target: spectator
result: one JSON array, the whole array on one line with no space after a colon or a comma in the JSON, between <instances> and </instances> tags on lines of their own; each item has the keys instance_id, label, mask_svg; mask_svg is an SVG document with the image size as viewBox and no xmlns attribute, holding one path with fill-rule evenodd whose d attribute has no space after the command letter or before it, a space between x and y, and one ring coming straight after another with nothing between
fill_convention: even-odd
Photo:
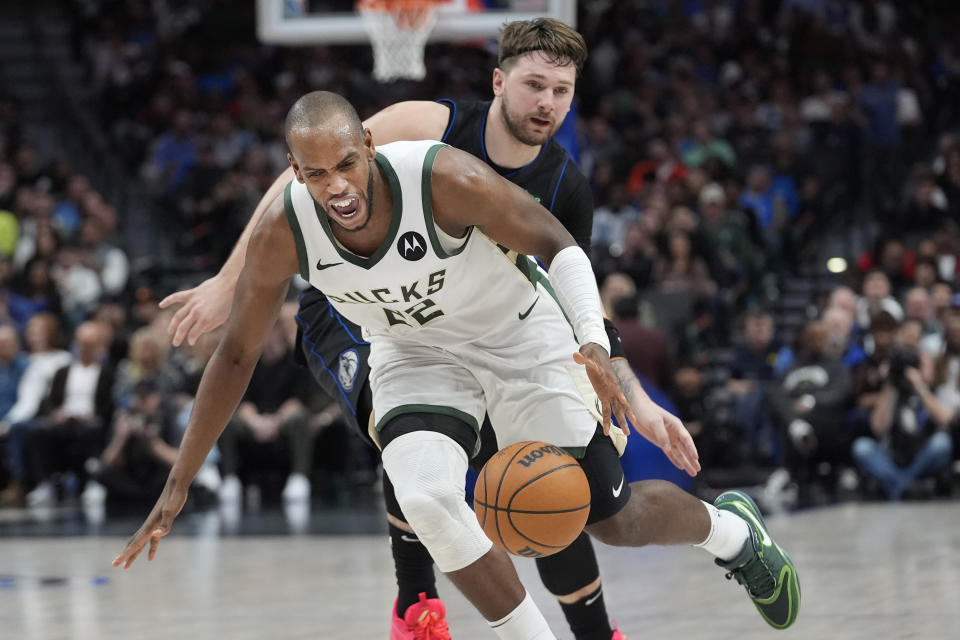
<instances>
[{"instance_id":1,"label":"spectator","mask_svg":"<svg viewBox=\"0 0 960 640\"><path fill-rule=\"evenodd\" d=\"M313 450L313 435L309 427L309 417L306 407L309 379L295 363L282 325L278 322L266 339L260 361L255 369L243 401L219 440L223 481L220 491L221 501L233 505L239 500L241 487L240 474L249 477L258 459L261 464L270 459L285 461L288 474L283 493L284 500L300 502L309 500Z\"/></svg>"},{"instance_id":2,"label":"spectator","mask_svg":"<svg viewBox=\"0 0 960 640\"><path fill-rule=\"evenodd\" d=\"M779 233L787 221L788 211L785 205L773 188L771 171L767 166L755 165L749 170L746 187L740 197L739 204L742 209L753 216L757 225L760 229L767 244L775 247L779 245Z\"/></svg>"},{"instance_id":3,"label":"spectator","mask_svg":"<svg viewBox=\"0 0 960 640\"><path fill-rule=\"evenodd\" d=\"M932 380L941 404L948 409L960 406L960 312L956 309L952 309L945 317L944 347L942 353L937 356L934 363Z\"/></svg>"},{"instance_id":4,"label":"spectator","mask_svg":"<svg viewBox=\"0 0 960 640\"><path fill-rule=\"evenodd\" d=\"M99 458L94 479L106 489L107 500L114 502L141 504L153 499L162 489L177 454L177 447L172 444L172 428L164 400L165 394L151 380L142 380L135 385L130 394L128 407L119 411L114 421L110 440Z\"/></svg>"},{"instance_id":5,"label":"spectator","mask_svg":"<svg viewBox=\"0 0 960 640\"><path fill-rule=\"evenodd\" d=\"M868 425L869 417L877 405L884 385L887 381L897 335L900 325L889 313L881 311L873 316L869 329L868 354L865 360L856 368L854 388L858 413L857 419L864 425Z\"/></svg>"},{"instance_id":6,"label":"spectator","mask_svg":"<svg viewBox=\"0 0 960 640\"><path fill-rule=\"evenodd\" d=\"M11 481L0 497L0 506L20 506L23 502L28 481L27 439L30 423L37 415L55 374L61 368L71 361L70 353L60 349L60 335L57 320L52 314L40 313L32 317L27 325L26 340L29 352L28 363L18 385L16 402L3 416L0 429L7 432L7 460Z\"/></svg>"},{"instance_id":7,"label":"spectator","mask_svg":"<svg viewBox=\"0 0 960 640\"><path fill-rule=\"evenodd\" d=\"M653 279L655 284L661 291L673 293L685 293L702 300L710 298L717 292L717 284L711 277L704 260L693 253L692 243L690 235L684 231L676 230L669 234L664 255L655 264Z\"/></svg>"},{"instance_id":8,"label":"spectator","mask_svg":"<svg viewBox=\"0 0 960 640\"><path fill-rule=\"evenodd\" d=\"M898 191L902 176L900 159L901 129L897 116L898 97L901 87L891 76L889 65L884 60L876 60L871 66L871 81L862 88L859 97L859 104L866 117L865 140L867 146L864 170L867 199L873 204L874 210L881 214L894 212L898 201Z\"/></svg>"},{"instance_id":9,"label":"spectator","mask_svg":"<svg viewBox=\"0 0 960 640\"><path fill-rule=\"evenodd\" d=\"M849 316L850 321L854 324L854 329L856 329L857 311L858 296L851 288L844 286L839 286L832 290L828 299L827 308L835 308L839 309Z\"/></svg>"},{"instance_id":10,"label":"spectator","mask_svg":"<svg viewBox=\"0 0 960 640\"><path fill-rule=\"evenodd\" d=\"M643 193L651 187L658 187L663 188L674 182L683 181L687 175L687 167L682 164L668 144L661 138L654 138L647 145L647 158L635 164L630 170L626 185L627 191L630 196L635 196Z\"/></svg>"},{"instance_id":11,"label":"spectator","mask_svg":"<svg viewBox=\"0 0 960 640\"><path fill-rule=\"evenodd\" d=\"M773 316L764 311L751 311L744 317L743 330L744 341L735 346L730 367L730 377L726 385L728 391L734 395L736 421L749 441L754 458L770 462L776 450L776 435L769 411L768 396L775 381L775 366L780 346L775 334Z\"/></svg>"},{"instance_id":12,"label":"spectator","mask_svg":"<svg viewBox=\"0 0 960 640\"><path fill-rule=\"evenodd\" d=\"M873 268L864 277L862 288L862 296L857 302L857 320L860 327L866 330L870 325L870 318L875 314L884 310L899 322L905 317L902 307L891 294L891 283L885 272L878 268Z\"/></svg>"},{"instance_id":13,"label":"spectator","mask_svg":"<svg viewBox=\"0 0 960 640\"><path fill-rule=\"evenodd\" d=\"M833 80L826 70L820 69L813 75L813 93L807 97L801 102L800 111L804 120L811 125L824 125L830 121L834 105L841 104L847 100L845 93L834 88Z\"/></svg>"},{"instance_id":14,"label":"spectator","mask_svg":"<svg viewBox=\"0 0 960 640\"><path fill-rule=\"evenodd\" d=\"M702 228L708 244L716 255L719 269L713 269L714 273L723 273L722 281L725 286L736 288L736 283L751 280L750 276L755 273L756 262L753 247L750 241L745 218L741 212L727 208L726 196L722 187L716 183L710 183L703 187L699 194L700 211L703 219Z\"/></svg>"},{"instance_id":15,"label":"spectator","mask_svg":"<svg viewBox=\"0 0 960 640\"><path fill-rule=\"evenodd\" d=\"M160 195L173 196L178 192L195 160L196 151L193 130L193 115L183 108L174 115L170 131L159 138L155 144L150 162L144 169L145 176Z\"/></svg>"},{"instance_id":16,"label":"spectator","mask_svg":"<svg viewBox=\"0 0 960 640\"><path fill-rule=\"evenodd\" d=\"M644 213L644 222L632 224L627 228L623 252L606 271L619 271L630 277L637 287L644 289L650 284L657 255L657 249L653 234L650 228L648 213Z\"/></svg>"},{"instance_id":17,"label":"spectator","mask_svg":"<svg viewBox=\"0 0 960 640\"><path fill-rule=\"evenodd\" d=\"M915 287L920 288L932 293L933 286L937 283L938 274L935 260L927 258L918 258L914 268L914 278L912 284Z\"/></svg>"},{"instance_id":18,"label":"spectator","mask_svg":"<svg viewBox=\"0 0 960 640\"><path fill-rule=\"evenodd\" d=\"M917 366L916 353L905 351L901 356L891 361L890 374L870 418L871 435L858 438L853 444L852 455L865 474L874 478L890 500L898 500L920 478L935 475L948 470L952 455L952 443L947 427L955 411L943 406L931 390Z\"/></svg>"},{"instance_id":19,"label":"spectator","mask_svg":"<svg viewBox=\"0 0 960 640\"><path fill-rule=\"evenodd\" d=\"M53 270L53 277L60 295L64 314L71 326L76 326L86 317L94 312L101 298L103 290L98 273L88 266L88 252L77 246L63 246Z\"/></svg>"},{"instance_id":20,"label":"spectator","mask_svg":"<svg viewBox=\"0 0 960 640\"><path fill-rule=\"evenodd\" d=\"M920 348L921 352L934 356L941 354L943 343L943 327L934 315L934 309L931 297L926 288L914 287L907 291L904 302L905 316L907 320L914 320L919 323L921 330Z\"/></svg>"},{"instance_id":21,"label":"spectator","mask_svg":"<svg viewBox=\"0 0 960 640\"><path fill-rule=\"evenodd\" d=\"M829 463L833 475L849 458L850 441L842 421L852 392L851 374L839 358L828 354L829 331L823 321L812 321L804 327L798 340L797 361L770 395L774 418L779 427L784 448L782 459L785 468L777 471L768 481L768 489L775 494L792 479L798 484L802 503L811 499L813 484L818 480L817 469L821 463ZM835 487L829 484L826 489L831 492Z\"/></svg>"},{"instance_id":22,"label":"spectator","mask_svg":"<svg viewBox=\"0 0 960 640\"><path fill-rule=\"evenodd\" d=\"M945 317L949 312L952 306L960 306L960 299L954 296L952 287L948 283L936 282L931 289L931 298L934 311L933 315L936 320L945 326Z\"/></svg>"},{"instance_id":23,"label":"spectator","mask_svg":"<svg viewBox=\"0 0 960 640\"><path fill-rule=\"evenodd\" d=\"M594 212L592 242L595 248L606 247L613 256L620 256L624 250L624 240L628 226L638 221L641 213L628 202L625 189L622 185L614 185L610 190L607 198L603 205Z\"/></svg>"},{"instance_id":24,"label":"spectator","mask_svg":"<svg viewBox=\"0 0 960 640\"><path fill-rule=\"evenodd\" d=\"M126 287L129 274L129 263L125 251L107 242L104 236L103 222L99 219L94 217L88 217L82 223L80 230L80 245L89 260L89 266L98 274L101 287L105 296L114 297L122 293Z\"/></svg>"},{"instance_id":25,"label":"spectator","mask_svg":"<svg viewBox=\"0 0 960 640\"><path fill-rule=\"evenodd\" d=\"M92 189L89 181L84 175L74 174L68 181L65 197L59 201L52 215L54 225L63 232L64 237L72 237L80 227L82 215L81 210L82 204Z\"/></svg>"},{"instance_id":26,"label":"spectator","mask_svg":"<svg viewBox=\"0 0 960 640\"><path fill-rule=\"evenodd\" d=\"M860 346L853 330L854 326L852 315L839 306L831 306L824 311L822 319L828 330L828 349L831 355L842 358L844 365L851 369L855 368L866 359L866 355Z\"/></svg>"},{"instance_id":27,"label":"spectator","mask_svg":"<svg viewBox=\"0 0 960 640\"><path fill-rule=\"evenodd\" d=\"M662 331L642 325L638 320L639 302L634 294L616 299L613 304L613 321L619 332L627 360L639 377L662 390L667 389L673 378L673 356L668 336Z\"/></svg>"},{"instance_id":28,"label":"spectator","mask_svg":"<svg viewBox=\"0 0 960 640\"><path fill-rule=\"evenodd\" d=\"M117 368L116 381L114 392L116 404L121 407L129 407L134 389L139 383L150 383L151 388L168 397L183 390L185 385L182 376L167 360L167 341L151 327L144 327L133 333L130 338L128 358L122 361Z\"/></svg>"},{"instance_id":29,"label":"spectator","mask_svg":"<svg viewBox=\"0 0 960 640\"><path fill-rule=\"evenodd\" d=\"M628 275L618 272L614 272L605 277L600 288L601 303L603 304L605 316L609 318L616 318L616 313L615 306L621 299L633 299L637 293L637 289L633 281Z\"/></svg>"},{"instance_id":30,"label":"spectator","mask_svg":"<svg viewBox=\"0 0 960 640\"><path fill-rule=\"evenodd\" d=\"M17 392L20 381L28 365L29 360L26 354L21 351L19 336L14 328L8 325L1 325L0 330L0 415L6 416L17 400ZM5 425L0 422L0 438L5 434Z\"/></svg>"},{"instance_id":31,"label":"spectator","mask_svg":"<svg viewBox=\"0 0 960 640\"><path fill-rule=\"evenodd\" d=\"M105 334L100 325L94 322L85 322L77 327L74 339L76 354L72 362L56 371L53 377L43 412L31 422L28 432L28 444L38 485L26 496L30 506L50 504L56 501L54 489L55 474L71 470L80 480L87 477L86 460L99 457L106 442L106 434L114 409L113 395L114 373L112 367L104 364L106 353ZM91 481L84 490L84 501L103 502L103 488Z\"/></svg>"},{"instance_id":32,"label":"spectator","mask_svg":"<svg viewBox=\"0 0 960 640\"><path fill-rule=\"evenodd\" d=\"M700 119L693 124L693 138L690 142L689 147L683 154L683 162L686 166L697 168L703 166L711 159L715 158L728 167L732 167L736 160L736 155L731 145L725 140L714 135L709 124L706 120Z\"/></svg>"},{"instance_id":33,"label":"spectator","mask_svg":"<svg viewBox=\"0 0 960 640\"><path fill-rule=\"evenodd\" d=\"M25 329L30 319L37 313L46 312L56 315L60 313L60 294L52 278L50 263L45 258L35 257L28 262L20 279L16 282L8 296L10 314L21 330Z\"/></svg>"},{"instance_id":34,"label":"spectator","mask_svg":"<svg viewBox=\"0 0 960 640\"><path fill-rule=\"evenodd\" d=\"M948 202L943 190L938 186L932 173L923 170L915 176L908 201L898 218L897 230L901 236L912 241L917 241L930 236L939 226L947 214Z\"/></svg>"},{"instance_id":35,"label":"spectator","mask_svg":"<svg viewBox=\"0 0 960 640\"><path fill-rule=\"evenodd\" d=\"M861 254L857 260L857 266L862 272L866 273L872 270L880 270L886 275L895 296L905 290L911 278L915 259L913 252L908 251L900 238L892 235L888 235L878 238L872 251Z\"/></svg>"}]
</instances>

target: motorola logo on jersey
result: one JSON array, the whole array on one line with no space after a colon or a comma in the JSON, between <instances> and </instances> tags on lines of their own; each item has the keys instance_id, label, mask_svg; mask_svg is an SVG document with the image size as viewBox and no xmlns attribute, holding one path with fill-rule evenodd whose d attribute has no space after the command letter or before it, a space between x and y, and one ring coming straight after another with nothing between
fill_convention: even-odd
<instances>
[{"instance_id":1,"label":"motorola logo on jersey","mask_svg":"<svg viewBox=\"0 0 960 640\"><path fill-rule=\"evenodd\" d=\"M403 234L399 239L397 245L397 249L401 256L407 260L412 261L418 261L426 255L426 243L424 238L418 233L414 231L410 231Z\"/></svg>"}]
</instances>

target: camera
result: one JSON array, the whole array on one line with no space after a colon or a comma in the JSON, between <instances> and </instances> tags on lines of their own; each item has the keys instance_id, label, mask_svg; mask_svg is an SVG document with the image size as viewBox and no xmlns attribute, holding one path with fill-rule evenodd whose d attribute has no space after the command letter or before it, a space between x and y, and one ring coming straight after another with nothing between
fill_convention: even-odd
<instances>
[{"instance_id":1,"label":"camera","mask_svg":"<svg viewBox=\"0 0 960 640\"><path fill-rule=\"evenodd\" d=\"M919 356L915 350L901 347L895 347L891 354L889 369L889 379L896 389L902 393L911 393L913 390L912 386L905 374L907 367L919 368Z\"/></svg>"}]
</instances>

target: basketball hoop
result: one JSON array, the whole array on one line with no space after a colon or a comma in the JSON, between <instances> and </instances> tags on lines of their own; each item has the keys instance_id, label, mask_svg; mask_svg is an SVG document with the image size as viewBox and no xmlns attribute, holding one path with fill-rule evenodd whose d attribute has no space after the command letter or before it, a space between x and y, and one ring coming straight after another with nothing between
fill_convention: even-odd
<instances>
[{"instance_id":1,"label":"basketball hoop","mask_svg":"<svg viewBox=\"0 0 960 640\"><path fill-rule=\"evenodd\" d=\"M424 52L427 40L436 22L436 8L450 0L358 0L355 7L361 16L372 45L374 56L374 76L380 83L404 78L418 80L425 78Z\"/></svg>"}]
</instances>

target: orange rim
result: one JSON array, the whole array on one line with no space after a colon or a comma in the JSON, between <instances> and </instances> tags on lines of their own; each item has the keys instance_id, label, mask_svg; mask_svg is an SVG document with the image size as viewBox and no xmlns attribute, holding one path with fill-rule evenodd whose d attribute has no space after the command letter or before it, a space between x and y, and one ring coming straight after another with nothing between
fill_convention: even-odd
<instances>
[{"instance_id":1,"label":"orange rim","mask_svg":"<svg viewBox=\"0 0 960 640\"><path fill-rule=\"evenodd\" d=\"M357 10L389 12L418 10L434 8L442 4L446 4L450 0L357 0L356 5Z\"/></svg>"}]
</instances>

